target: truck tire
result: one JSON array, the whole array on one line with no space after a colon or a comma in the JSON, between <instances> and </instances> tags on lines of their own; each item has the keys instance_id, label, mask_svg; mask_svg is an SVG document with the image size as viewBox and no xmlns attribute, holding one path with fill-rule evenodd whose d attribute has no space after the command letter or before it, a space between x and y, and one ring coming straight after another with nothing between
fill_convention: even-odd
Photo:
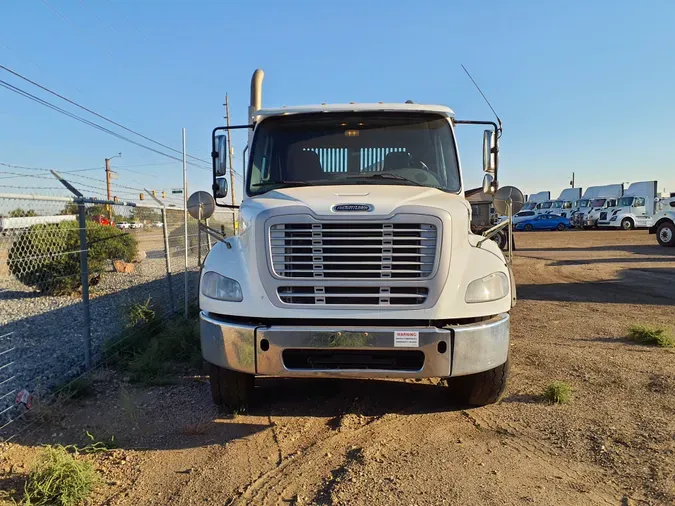
<instances>
[{"instance_id":1,"label":"truck tire","mask_svg":"<svg viewBox=\"0 0 675 506\"><path fill-rule=\"evenodd\" d=\"M497 244L500 250L504 250L507 249L508 243L507 238L507 234L502 231L501 231L491 238L497 243Z\"/></svg>"},{"instance_id":2,"label":"truck tire","mask_svg":"<svg viewBox=\"0 0 675 506\"><path fill-rule=\"evenodd\" d=\"M632 219L628 218L624 218L621 222L621 228L624 230L630 230L634 228L634 223Z\"/></svg>"},{"instance_id":3,"label":"truck tire","mask_svg":"<svg viewBox=\"0 0 675 506\"><path fill-rule=\"evenodd\" d=\"M211 390L213 402L220 408L226 410L244 410L248 408L251 402L253 394L255 379L254 375L244 373L220 367L209 362L209 371Z\"/></svg>"},{"instance_id":4,"label":"truck tire","mask_svg":"<svg viewBox=\"0 0 675 506\"><path fill-rule=\"evenodd\" d=\"M510 366L508 358L505 363L493 369L480 373L452 378L448 378L448 386L451 390L451 397L454 402L476 406L481 406L497 402L501 397L505 389Z\"/></svg>"},{"instance_id":5,"label":"truck tire","mask_svg":"<svg viewBox=\"0 0 675 506\"><path fill-rule=\"evenodd\" d=\"M671 247L675 247L675 224L670 222L665 222L658 226L657 233L656 232L658 243L662 246Z\"/></svg>"}]
</instances>

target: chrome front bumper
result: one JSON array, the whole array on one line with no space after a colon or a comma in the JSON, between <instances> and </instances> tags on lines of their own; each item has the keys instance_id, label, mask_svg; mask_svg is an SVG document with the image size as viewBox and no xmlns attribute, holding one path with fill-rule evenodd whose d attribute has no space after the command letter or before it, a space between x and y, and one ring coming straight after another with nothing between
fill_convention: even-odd
<instances>
[{"instance_id":1,"label":"chrome front bumper","mask_svg":"<svg viewBox=\"0 0 675 506\"><path fill-rule=\"evenodd\" d=\"M205 360L219 366L251 374L290 377L327 376L384 377L411 377L415 378L460 376L490 370L506 362L509 350L510 316L504 313L478 323L445 327L378 327L374 326L344 327L337 325L323 327L297 326L258 326L231 322L223 317L202 313L200 313L202 354ZM322 366L321 358L341 355L352 356L356 361L366 359L367 366ZM398 366L388 367L388 359L403 356L414 357L419 361L408 361L405 370ZM413 333L415 343L407 343L400 339L396 342L395 334L402 331ZM290 361L293 355L303 357L306 365L298 365L298 360Z\"/></svg>"}]
</instances>

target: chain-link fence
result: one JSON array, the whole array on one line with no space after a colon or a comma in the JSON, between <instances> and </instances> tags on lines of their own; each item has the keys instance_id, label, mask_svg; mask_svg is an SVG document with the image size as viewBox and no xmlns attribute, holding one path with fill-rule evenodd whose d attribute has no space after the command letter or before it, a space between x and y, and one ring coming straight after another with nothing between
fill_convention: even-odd
<instances>
[{"instance_id":1,"label":"chain-link fence","mask_svg":"<svg viewBox=\"0 0 675 506\"><path fill-rule=\"evenodd\" d=\"M106 344L119 337L128 327L133 307L151 306L157 321L165 321L176 313L182 314L198 295L199 267L215 240L201 231L196 220L188 216L182 208L120 203L107 203L93 200L55 197L0 195L0 409L0 440L9 437L23 426L23 419L36 402L43 402L68 381L90 370L105 359ZM230 212L217 212L208 225L230 236L234 231L235 216Z\"/></svg>"}]
</instances>

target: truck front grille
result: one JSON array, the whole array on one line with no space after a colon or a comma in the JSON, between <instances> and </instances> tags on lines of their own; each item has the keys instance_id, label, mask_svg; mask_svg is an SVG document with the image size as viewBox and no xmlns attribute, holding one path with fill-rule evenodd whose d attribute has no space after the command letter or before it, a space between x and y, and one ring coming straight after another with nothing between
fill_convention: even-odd
<instances>
[{"instance_id":1,"label":"truck front grille","mask_svg":"<svg viewBox=\"0 0 675 506\"><path fill-rule=\"evenodd\" d=\"M434 224L418 223L376 223L332 222L316 223L299 223L275 224L269 228L272 268L277 276L285 278L392 279L416 279L430 277L435 267L438 231Z\"/></svg>"},{"instance_id":2,"label":"truck front grille","mask_svg":"<svg viewBox=\"0 0 675 506\"><path fill-rule=\"evenodd\" d=\"M277 293L281 301L288 304L331 305L408 305L412 306L422 304L426 301L428 294L428 288L422 287L350 287L328 286L284 286L278 288Z\"/></svg>"}]
</instances>

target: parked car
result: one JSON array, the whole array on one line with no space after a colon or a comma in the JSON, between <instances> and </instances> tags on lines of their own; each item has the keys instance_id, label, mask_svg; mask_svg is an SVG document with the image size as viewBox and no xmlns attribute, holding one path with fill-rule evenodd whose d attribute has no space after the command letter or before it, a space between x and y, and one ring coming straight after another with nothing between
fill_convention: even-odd
<instances>
[{"instance_id":1,"label":"parked car","mask_svg":"<svg viewBox=\"0 0 675 506\"><path fill-rule=\"evenodd\" d=\"M542 214L527 220L522 221L515 225L516 230L523 230L527 231L538 230L559 230L561 231L573 227L569 219L555 214Z\"/></svg>"},{"instance_id":2,"label":"parked car","mask_svg":"<svg viewBox=\"0 0 675 506\"><path fill-rule=\"evenodd\" d=\"M152 226L158 228L162 228L163 226L163 222L159 221L152 224Z\"/></svg>"},{"instance_id":3,"label":"parked car","mask_svg":"<svg viewBox=\"0 0 675 506\"><path fill-rule=\"evenodd\" d=\"M131 223L131 228L134 229L139 229L144 227L143 223L138 222L135 222Z\"/></svg>"},{"instance_id":4,"label":"parked car","mask_svg":"<svg viewBox=\"0 0 675 506\"><path fill-rule=\"evenodd\" d=\"M536 212L532 210L523 210L512 216L512 224L515 229L515 225L524 221L530 220L537 216ZM500 223L508 219L506 216L501 216L497 222Z\"/></svg>"},{"instance_id":5,"label":"parked car","mask_svg":"<svg viewBox=\"0 0 675 506\"><path fill-rule=\"evenodd\" d=\"M127 229L131 228L131 224L127 222L121 222L117 224L117 228L122 229Z\"/></svg>"}]
</instances>

